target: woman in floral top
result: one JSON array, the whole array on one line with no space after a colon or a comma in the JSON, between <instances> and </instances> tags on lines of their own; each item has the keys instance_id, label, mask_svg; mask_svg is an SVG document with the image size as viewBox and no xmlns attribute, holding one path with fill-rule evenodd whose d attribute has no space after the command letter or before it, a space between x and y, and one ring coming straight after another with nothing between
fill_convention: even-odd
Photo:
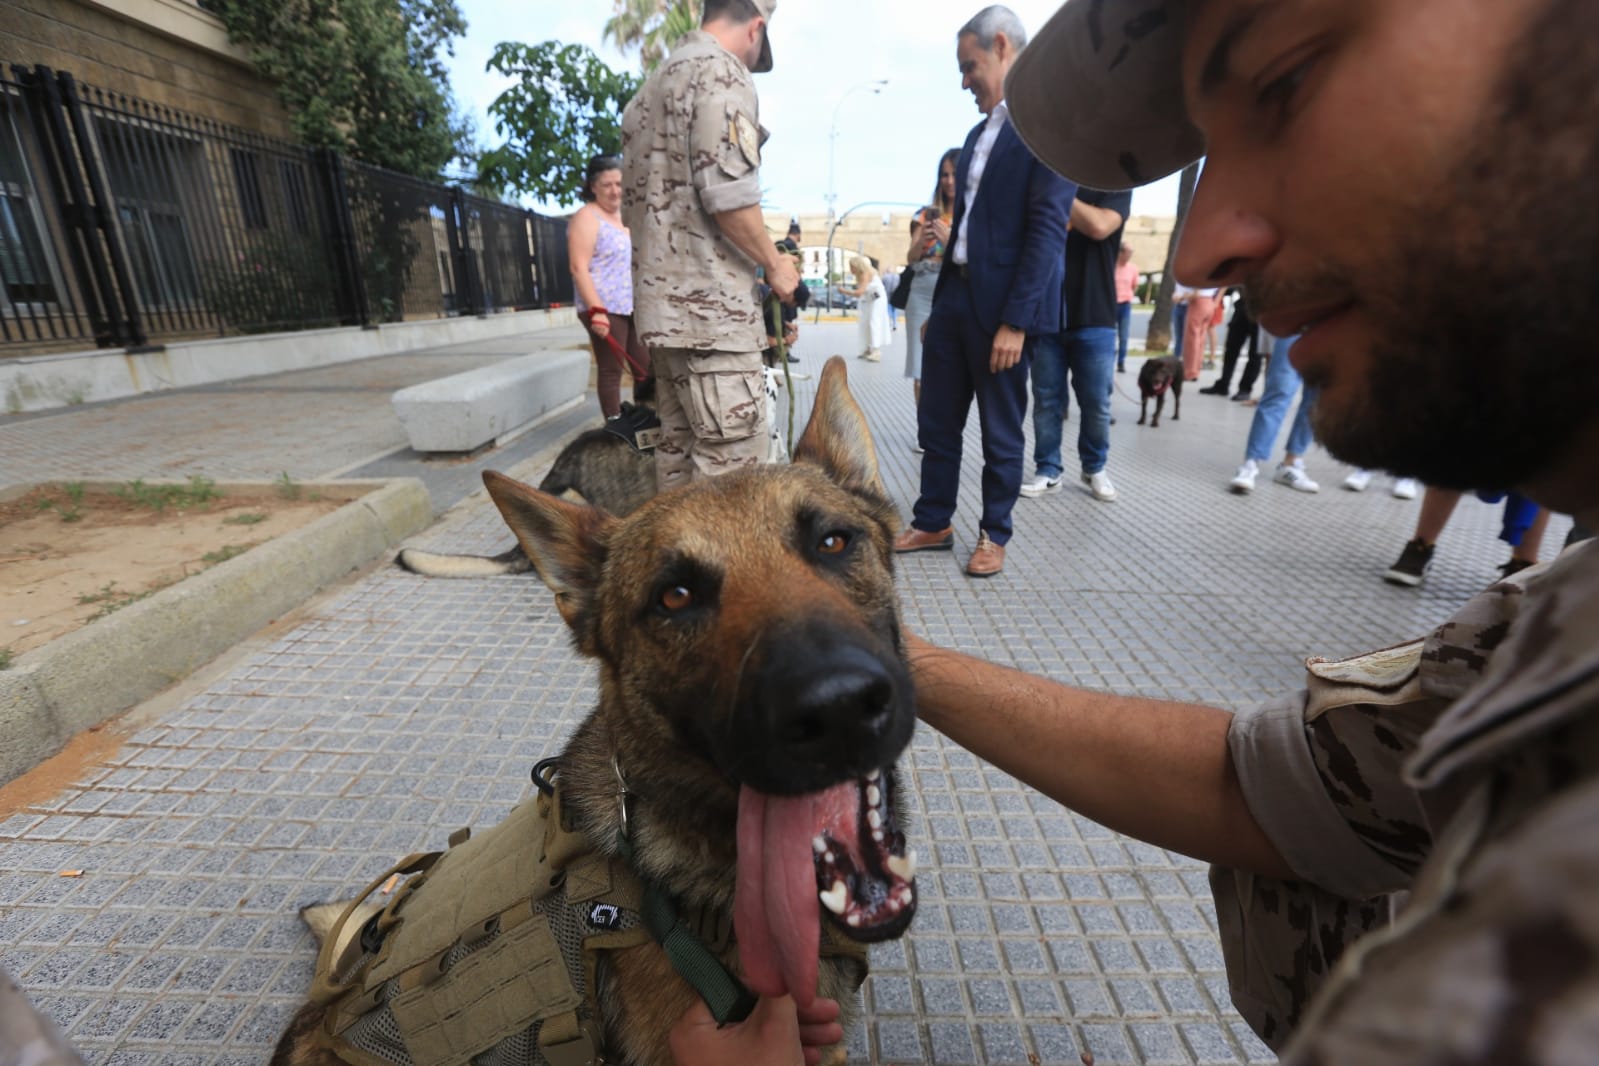
<instances>
[{"instance_id":1,"label":"woman in floral top","mask_svg":"<svg viewBox=\"0 0 1599 1066\"><path fill-rule=\"evenodd\" d=\"M617 417L621 407L620 388L624 361L611 342L630 355L636 395L639 380L650 375L650 358L632 323L631 237L619 214L622 198L621 158L614 156L597 156L590 160L580 198L586 202L568 222L568 249L578 311L588 331L597 366L597 392L605 419Z\"/></svg>"}]
</instances>

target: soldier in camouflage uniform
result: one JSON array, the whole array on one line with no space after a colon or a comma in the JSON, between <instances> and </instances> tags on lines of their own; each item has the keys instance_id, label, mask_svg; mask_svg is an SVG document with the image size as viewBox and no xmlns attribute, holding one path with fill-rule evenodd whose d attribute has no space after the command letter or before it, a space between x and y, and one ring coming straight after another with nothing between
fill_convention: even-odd
<instances>
[{"instance_id":1,"label":"soldier in camouflage uniform","mask_svg":"<svg viewBox=\"0 0 1599 1066\"><path fill-rule=\"evenodd\" d=\"M1276 335L1301 334L1292 359L1319 394L1317 435L1339 459L1450 488L1511 487L1591 528L1599 521L1599 363L1588 349L1599 330L1599 5L1586 0L1069 0L1027 49L1009 78L1007 97L1018 131L1040 158L1088 188L1115 189L1148 182L1206 156L1174 270L1189 285L1243 285L1262 325ZM1599 545L1589 541L1476 597L1427 638L1347 660L1308 660L1303 691L1242 713L1078 690L908 639L922 718L981 756L1103 825L1208 861L1234 1004L1290 1066L1481 1066L1599 1063ZM774 1040L744 1063L794 1061Z\"/></svg>"},{"instance_id":2,"label":"soldier in camouflage uniform","mask_svg":"<svg viewBox=\"0 0 1599 1066\"><path fill-rule=\"evenodd\" d=\"M784 301L791 302L800 279L791 262L775 250L760 213L759 162L764 139L751 72L770 71L773 59L765 30L776 0L705 0L701 30L687 35L645 82L626 109L623 120L624 190L623 216L633 235L635 320L655 362L663 440L656 448L658 484L661 490L763 461L768 445L761 352L767 335L757 297L757 268Z\"/></svg>"},{"instance_id":3,"label":"soldier in camouflage uniform","mask_svg":"<svg viewBox=\"0 0 1599 1066\"><path fill-rule=\"evenodd\" d=\"M9 975L0 968L0 1066L82 1066L82 1061L73 1051L55 1026L35 1010Z\"/></svg>"}]
</instances>

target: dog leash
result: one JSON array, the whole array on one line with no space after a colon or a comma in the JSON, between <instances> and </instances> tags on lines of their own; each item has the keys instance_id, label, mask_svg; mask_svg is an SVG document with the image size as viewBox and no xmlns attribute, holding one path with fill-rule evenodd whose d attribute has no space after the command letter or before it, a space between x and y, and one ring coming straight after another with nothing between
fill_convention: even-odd
<instances>
[{"instance_id":1,"label":"dog leash","mask_svg":"<svg viewBox=\"0 0 1599 1066\"><path fill-rule=\"evenodd\" d=\"M648 378L649 374L615 339L609 329L603 339L622 366L630 372L636 381ZM591 335L598 336L593 330L592 321L594 314L599 313L605 314L609 320L610 314L606 308L598 306L578 312L578 316Z\"/></svg>"},{"instance_id":2,"label":"dog leash","mask_svg":"<svg viewBox=\"0 0 1599 1066\"><path fill-rule=\"evenodd\" d=\"M776 346L779 362L783 369L788 405L787 454L792 458L794 449L793 435L795 416L795 400L782 321L782 305L775 292L769 294L767 305L768 312L772 317L773 335L777 342Z\"/></svg>"}]
</instances>

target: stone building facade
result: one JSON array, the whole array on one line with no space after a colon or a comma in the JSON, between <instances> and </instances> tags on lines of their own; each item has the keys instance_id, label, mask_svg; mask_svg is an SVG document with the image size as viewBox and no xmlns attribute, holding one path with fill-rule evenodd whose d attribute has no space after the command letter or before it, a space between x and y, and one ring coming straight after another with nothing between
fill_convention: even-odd
<instances>
[{"instance_id":1,"label":"stone building facade","mask_svg":"<svg viewBox=\"0 0 1599 1066\"><path fill-rule=\"evenodd\" d=\"M833 234L833 270L847 279L847 263L852 256L863 254L877 259L884 271L899 271L905 263L913 210L857 212L844 219ZM826 213L804 213L794 216L780 212L767 211L764 216L767 228L776 238L785 234L792 219L797 218L801 227L803 274L807 279L825 279L825 267L830 226ZM1143 273L1158 272L1162 268L1175 219L1169 216L1134 215L1128 221L1123 240L1134 248L1134 258Z\"/></svg>"},{"instance_id":2,"label":"stone building facade","mask_svg":"<svg viewBox=\"0 0 1599 1066\"><path fill-rule=\"evenodd\" d=\"M0 61L32 68L38 64L71 74L78 82L116 94L124 94L253 132L279 137L290 137L289 117L278 102L272 84L258 75L244 50L229 41L222 21L190 0L0 0Z\"/></svg>"}]
</instances>

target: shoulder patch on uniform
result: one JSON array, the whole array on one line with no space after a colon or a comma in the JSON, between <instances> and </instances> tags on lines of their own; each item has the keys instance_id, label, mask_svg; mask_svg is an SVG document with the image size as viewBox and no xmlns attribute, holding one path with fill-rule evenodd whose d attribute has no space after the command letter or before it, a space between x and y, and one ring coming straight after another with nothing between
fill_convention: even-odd
<instances>
[{"instance_id":1,"label":"shoulder patch on uniform","mask_svg":"<svg viewBox=\"0 0 1599 1066\"><path fill-rule=\"evenodd\" d=\"M760 150L761 140L759 128L749 116L740 111L736 113L732 123L734 128L732 139L739 147L746 160L753 166L760 166Z\"/></svg>"},{"instance_id":2,"label":"shoulder patch on uniform","mask_svg":"<svg viewBox=\"0 0 1599 1066\"><path fill-rule=\"evenodd\" d=\"M1420 686L1419 669L1424 640L1417 640L1347 659L1331 661L1319 658L1307 659L1309 698L1306 713L1307 720L1311 720L1332 709L1357 703L1384 706L1392 706L1425 698Z\"/></svg>"},{"instance_id":3,"label":"shoulder patch on uniform","mask_svg":"<svg viewBox=\"0 0 1599 1066\"><path fill-rule=\"evenodd\" d=\"M596 903L591 906L588 917L588 922L591 926L599 929L614 930L620 928L622 921L622 913L616 905L605 903Z\"/></svg>"}]
</instances>

